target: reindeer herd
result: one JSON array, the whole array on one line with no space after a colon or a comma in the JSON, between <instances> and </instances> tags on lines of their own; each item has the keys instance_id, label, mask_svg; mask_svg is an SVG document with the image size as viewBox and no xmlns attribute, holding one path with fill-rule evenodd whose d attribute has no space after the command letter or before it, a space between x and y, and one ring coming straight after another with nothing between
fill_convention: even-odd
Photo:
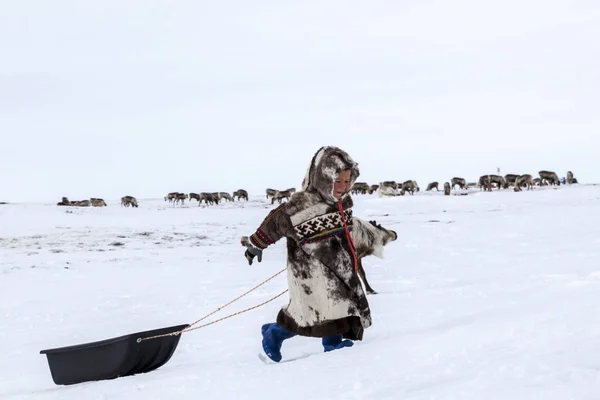
<instances>
[{"instance_id":1,"label":"reindeer herd","mask_svg":"<svg viewBox=\"0 0 600 400\"><path fill-rule=\"evenodd\" d=\"M508 174L504 176L496 175L482 175L479 179L477 183L468 183L464 178L454 177L449 182L445 182L443 186L444 195L450 195L452 190L461 189L466 189L470 187L478 187L480 190L491 191L494 187L498 189L508 189L513 186L515 192L522 191L523 187L530 191L534 186L541 186L567 184L576 184L578 182L571 171L567 171L567 177L560 180L555 172L543 170L538 172L539 177L534 178L529 174L518 175L516 174ZM401 183L394 181L384 181L379 184L371 185L364 182L356 182L351 189L351 194L371 194L378 192L380 197L385 196L404 196L407 192L411 195L421 190L415 180L409 180ZM439 191L439 182L435 181L427 185L426 191L430 191L434 190Z\"/></svg>"},{"instance_id":2,"label":"reindeer herd","mask_svg":"<svg viewBox=\"0 0 600 400\"><path fill-rule=\"evenodd\" d=\"M186 201L197 200L199 206L203 203L207 205L217 205L222 201L233 202L237 199L238 201L242 200L249 201L248 192L243 189L238 189L231 194L224 192L211 192L192 193L172 192L167 194L164 198L164 200L175 205L183 205ZM266 199L271 199L271 204L274 204L276 200L280 205L283 200L289 201L292 194L296 192L296 188L291 188L284 190L278 190L269 188L265 190Z\"/></svg>"},{"instance_id":3,"label":"reindeer herd","mask_svg":"<svg viewBox=\"0 0 600 400\"><path fill-rule=\"evenodd\" d=\"M99 198L92 198L88 200L69 201L68 197L62 197L61 201L57 203L57 206L62 206L85 207L106 207L107 203L103 199ZM138 203L136 198L132 196L125 196L121 198L121 205L127 207L138 207Z\"/></svg>"},{"instance_id":4,"label":"reindeer herd","mask_svg":"<svg viewBox=\"0 0 600 400\"><path fill-rule=\"evenodd\" d=\"M568 184L574 184L579 183L571 171L567 171L567 176L561 180L555 172L543 170L538 172L539 177L534 178L529 174L508 174L504 176L496 175L482 175L477 182L468 183L464 178L454 177L448 182L444 183L442 189L445 195L450 195L452 190L476 187L489 192L494 188L505 189L513 188L516 193L525 189L530 190L537 186ZM217 205L223 201L231 202L244 200L248 202L248 192L243 189L238 189L231 194L224 192L209 192L191 193L171 192L164 197L164 201L177 205L182 205L187 201L197 200L199 206L203 203L208 206ZM408 180L400 183L395 181L384 181L379 184L370 185L364 182L355 182L351 189L351 194L371 194L378 192L380 197L385 196L403 196L407 193L412 195L421 190L418 184L415 180ZM104 207L108 205L102 198L94 198L83 200L71 201L64 196L57 206L94 207ZM295 188L280 190L269 188L265 190L266 200L271 199L271 205L277 201L280 205L284 200L289 201L290 197L296 192ZM134 196L123 196L121 200L121 206L137 208L139 203ZM440 190L440 183L436 181L428 183L425 191Z\"/></svg>"},{"instance_id":5,"label":"reindeer herd","mask_svg":"<svg viewBox=\"0 0 600 400\"><path fill-rule=\"evenodd\" d=\"M203 202L207 205L214 205L218 204L223 200L230 202L235 201L236 197L239 202L241 199L248 200L248 192L243 189L238 189L232 193L232 195L226 192L212 192L190 193L172 192L167 194L164 198L164 200L170 203L183 205L186 200L197 200L199 207Z\"/></svg>"}]
</instances>

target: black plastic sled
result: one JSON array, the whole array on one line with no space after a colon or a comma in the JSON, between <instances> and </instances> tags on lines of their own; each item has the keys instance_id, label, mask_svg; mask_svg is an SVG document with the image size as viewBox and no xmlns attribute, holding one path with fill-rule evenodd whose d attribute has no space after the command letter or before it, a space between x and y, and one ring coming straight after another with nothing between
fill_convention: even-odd
<instances>
[{"instance_id":1,"label":"black plastic sled","mask_svg":"<svg viewBox=\"0 0 600 400\"><path fill-rule=\"evenodd\" d=\"M68 385L91 381L105 380L153 371L168 362L176 349L180 339L181 334L144 340L139 339L181 331L190 326L186 324L135 333L106 340L53 349L42 350L39 354L46 354L53 381L58 385Z\"/></svg>"}]
</instances>

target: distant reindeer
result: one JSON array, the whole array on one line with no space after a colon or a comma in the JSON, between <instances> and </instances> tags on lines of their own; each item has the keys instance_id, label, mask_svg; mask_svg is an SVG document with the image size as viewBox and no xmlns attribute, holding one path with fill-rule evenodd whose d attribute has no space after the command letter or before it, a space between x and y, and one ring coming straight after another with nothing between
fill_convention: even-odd
<instances>
[{"instance_id":1,"label":"distant reindeer","mask_svg":"<svg viewBox=\"0 0 600 400\"><path fill-rule=\"evenodd\" d=\"M138 203L136 198L132 196L125 196L121 198L121 206L127 207L131 206L132 207L138 207Z\"/></svg>"},{"instance_id":2,"label":"distant reindeer","mask_svg":"<svg viewBox=\"0 0 600 400\"><path fill-rule=\"evenodd\" d=\"M209 205L218 204L219 200L217 195L216 197L213 193L204 192L199 193L199 207L203 201L204 201L206 205Z\"/></svg>"},{"instance_id":3,"label":"distant reindeer","mask_svg":"<svg viewBox=\"0 0 600 400\"><path fill-rule=\"evenodd\" d=\"M351 188L351 194L367 194L370 188L368 184L364 182L355 182Z\"/></svg>"},{"instance_id":4,"label":"distant reindeer","mask_svg":"<svg viewBox=\"0 0 600 400\"><path fill-rule=\"evenodd\" d=\"M184 201L187 197L188 196L184 194L179 192L170 192L172 193L168 193L167 196L164 197L165 202L166 201L168 200L170 203L173 202L175 203L180 200L178 200L183 194L183 197Z\"/></svg>"},{"instance_id":5,"label":"distant reindeer","mask_svg":"<svg viewBox=\"0 0 600 400\"><path fill-rule=\"evenodd\" d=\"M480 190L491 191L492 189L491 181L490 179L490 175L481 175L478 182L478 186L480 187Z\"/></svg>"},{"instance_id":6,"label":"distant reindeer","mask_svg":"<svg viewBox=\"0 0 600 400\"><path fill-rule=\"evenodd\" d=\"M213 202L217 204L219 204L221 200L221 197L219 192L213 192L211 193L213 200Z\"/></svg>"},{"instance_id":7,"label":"distant reindeer","mask_svg":"<svg viewBox=\"0 0 600 400\"><path fill-rule=\"evenodd\" d=\"M419 192L420 189L416 181L412 180L408 180L408 181L403 182L401 188L401 195L403 195L408 191L412 196L415 192Z\"/></svg>"},{"instance_id":8,"label":"distant reindeer","mask_svg":"<svg viewBox=\"0 0 600 400\"><path fill-rule=\"evenodd\" d=\"M577 181L574 177L573 173L571 171L567 171L567 176L566 181L567 179L567 184L572 184L577 183Z\"/></svg>"},{"instance_id":9,"label":"distant reindeer","mask_svg":"<svg viewBox=\"0 0 600 400\"><path fill-rule=\"evenodd\" d=\"M506 174L504 178L505 178L505 187L503 188L507 189L511 186L514 186L516 182L517 178L521 175L513 174Z\"/></svg>"},{"instance_id":10,"label":"distant reindeer","mask_svg":"<svg viewBox=\"0 0 600 400\"><path fill-rule=\"evenodd\" d=\"M233 202L234 200L230 194L226 192L218 192L219 201L220 200L224 199L227 200L229 202Z\"/></svg>"},{"instance_id":11,"label":"distant reindeer","mask_svg":"<svg viewBox=\"0 0 600 400\"><path fill-rule=\"evenodd\" d=\"M372 194L378 190L379 186L380 185L374 184L369 187L368 194Z\"/></svg>"},{"instance_id":12,"label":"distant reindeer","mask_svg":"<svg viewBox=\"0 0 600 400\"><path fill-rule=\"evenodd\" d=\"M248 193L246 190L242 189L239 189L234 192L232 197L235 199L237 196L238 201L241 199L246 199L244 200L248 201Z\"/></svg>"},{"instance_id":13,"label":"distant reindeer","mask_svg":"<svg viewBox=\"0 0 600 400\"><path fill-rule=\"evenodd\" d=\"M274 204L275 201L278 201L279 204L281 204L283 199L286 199L288 202L290 198L296 191L295 187L281 191L277 191L275 195L273 196L271 200L272 200L271 204Z\"/></svg>"},{"instance_id":14,"label":"distant reindeer","mask_svg":"<svg viewBox=\"0 0 600 400\"><path fill-rule=\"evenodd\" d=\"M460 188L461 189L465 189L467 186L467 184L464 178L454 177L451 180L451 188L454 189L457 184Z\"/></svg>"},{"instance_id":15,"label":"distant reindeer","mask_svg":"<svg viewBox=\"0 0 600 400\"><path fill-rule=\"evenodd\" d=\"M269 188L268 187L265 191L267 200L268 199L271 197L271 198L276 194L277 190Z\"/></svg>"},{"instance_id":16,"label":"distant reindeer","mask_svg":"<svg viewBox=\"0 0 600 400\"><path fill-rule=\"evenodd\" d=\"M516 179L515 184L514 191L517 192L521 191L522 187L527 187L527 190L531 190L533 187L533 183L532 176L529 174L523 174L525 175L521 175Z\"/></svg>"},{"instance_id":17,"label":"distant reindeer","mask_svg":"<svg viewBox=\"0 0 600 400\"><path fill-rule=\"evenodd\" d=\"M560 181L556 173L551 171L541 170L543 171L539 171L539 175L542 181L546 181L549 185L555 185L560 186Z\"/></svg>"},{"instance_id":18,"label":"distant reindeer","mask_svg":"<svg viewBox=\"0 0 600 400\"><path fill-rule=\"evenodd\" d=\"M90 202L93 207L106 207L107 205L105 201L103 199L99 198L92 198L91 197Z\"/></svg>"},{"instance_id":19,"label":"distant reindeer","mask_svg":"<svg viewBox=\"0 0 600 400\"><path fill-rule=\"evenodd\" d=\"M501 188L505 188L506 184L504 177L497 175L489 175L490 184L491 183L495 183L497 186L498 190Z\"/></svg>"},{"instance_id":20,"label":"distant reindeer","mask_svg":"<svg viewBox=\"0 0 600 400\"><path fill-rule=\"evenodd\" d=\"M379 197L386 196L396 196L397 194L396 192L398 185L395 181L385 181L380 184L378 189Z\"/></svg>"},{"instance_id":21,"label":"distant reindeer","mask_svg":"<svg viewBox=\"0 0 600 400\"><path fill-rule=\"evenodd\" d=\"M451 191L451 187L449 182L445 182L444 185L444 195L450 195Z\"/></svg>"},{"instance_id":22,"label":"distant reindeer","mask_svg":"<svg viewBox=\"0 0 600 400\"><path fill-rule=\"evenodd\" d=\"M397 190L399 186L397 182L395 181L385 181L380 183L380 187L383 186L392 188L393 190Z\"/></svg>"},{"instance_id":23,"label":"distant reindeer","mask_svg":"<svg viewBox=\"0 0 600 400\"><path fill-rule=\"evenodd\" d=\"M178 204L179 203L182 205L184 205L185 201L188 197L188 195L183 193L177 193L173 201L174 201L174 204Z\"/></svg>"},{"instance_id":24,"label":"distant reindeer","mask_svg":"<svg viewBox=\"0 0 600 400\"><path fill-rule=\"evenodd\" d=\"M437 182L432 182L430 183L429 183L426 189L426 191L430 191L434 189L436 189L436 191L439 191L438 185L440 184Z\"/></svg>"}]
</instances>

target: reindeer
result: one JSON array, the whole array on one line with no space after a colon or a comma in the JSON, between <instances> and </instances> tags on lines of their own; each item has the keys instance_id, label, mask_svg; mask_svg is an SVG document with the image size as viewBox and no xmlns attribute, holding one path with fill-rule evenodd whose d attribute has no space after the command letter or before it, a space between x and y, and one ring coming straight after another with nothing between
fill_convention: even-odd
<instances>
[{"instance_id":1,"label":"reindeer","mask_svg":"<svg viewBox=\"0 0 600 400\"><path fill-rule=\"evenodd\" d=\"M497 175L489 175L490 183L496 183L498 190L506 186L506 182L504 178L504 177Z\"/></svg>"},{"instance_id":2,"label":"reindeer","mask_svg":"<svg viewBox=\"0 0 600 400\"><path fill-rule=\"evenodd\" d=\"M445 182L444 185L444 195L450 195L451 191L451 187L449 182Z\"/></svg>"},{"instance_id":3,"label":"reindeer","mask_svg":"<svg viewBox=\"0 0 600 400\"><path fill-rule=\"evenodd\" d=\"M198 201L199 203L200 201L200 195L196 193L189 193L188 195L190 203L192 199L194 199Z\"/></svg>"},{"instance_id":4,"label":"reindeer","mask_svg":"<svg viewBox=\"0 0 600 400\"><path fill-rule=\"evenodd\" d=\"M214 203L219 204L221 200L221 196L220 196L219 192L213 192L211 193L212 197Z\"/></svg>"},{"instance_id":5,"label":"reindeer","mask_svg":"<svg viewBox=\"0 0 600 400\"><path fill-rule=\"evenodd\" d=\"M211 194L214 202L218 204L224 199L228 201L233 201L233 199L229 193L225 192L213 192Z\"/></svg>"},{"instance_id":6,"label":"reindeer","mask_svg":"<svg viewBox=\"0 0 600 400\"><path fill-rule=\"evenodd\" d=\"M276 194L277 190L268 188L265 192L266 194L266 198L269 199L269 197L273 197Z\"/></svg>"},{"instance_id":7,"label":"reindeer","mask_svg":"<svg viewBox=\"0 0 600 400\"><path fill-rule=\"evenodd\" d=\"M457 184L460 188L461 189L465 189L467 186L467 184L464 178L454 177L451 180L451 188L454 189Z\"/></svg>"},{"instance_id":8,"label":"reindeer","mask_svg":"<svg viewBox=\"0 0 600 400\"><path fill-rule=\"evenodd\" d=\"M419 187L416 181L412 180L404 181L401 187L401 195L404 195L407 190L411 195L413 195L415 191L419 193Z\"/></svg>"},{"instance_id":9,"label":"reindeer","mask_svg":"<svg viewBox=\"0 0 600 400\"><path fill-rule=\"evenodd\" d=\"M521 175L513 174L506 174L504 177L505 181L505 185L504 188L507 189L511 186L514 186L516 182L517 178Z\"/></svg>"},{"instance_id":10,"label":"reindeer","mask_svg":"<svg viewBox=\"0 0 600 400\"><path fill-rule=\"evenodd\" d=\"M129 206L138 208L138 203L136 198L132 196L125 196L121 198L121 206L129 207Z\"/></svg>"},{"instance_id":11,"label":"reindeer","mask_svg":"<svg viewBox=\"0 0 600 400\"><path fill-rule=\"evenodd\" d=\"M175 205L179 203L181 203L181 205L184 205L185 200L189 198L190 197L186 194L182 193L177 193L174 198L173 200L173 204Z\"/></svg>"},{"instance_id":12,"label":"reindeer","mask_svg":"<svg viewBox=\"0 0 600 400\"><path fill-rule=\"evenodd\" d=\"M105 201L103 199L99 198L91 198L90 201L92 206L95 207L106 207L107 205Z\"/></svg>"},{"instance_id":13,"label":"reindeer","mask_svg":"<svg viewBox=\"0 0 600 400\"><path fill-rule=\"evenodd\" d=\"M178 201L177 200L178 195L179 195L183 194L179 192L170 192L172 193L168 193L164 198L165 201L169 200L169 203L174 202Z\"/></svg>"},{"instance_id":14,"label":"reindeer","mask_svg":"<svg viewBox=\"0 0 600 400\"><path fill-rule=\"evenodd\" d=\"M59 203L58 201L57 206L70 206L71 204L67 197L62 197L61 203L60 201Z\"/></svg>"},{"instance_id":15,"label":"reindeer","mask_svg":"<svg viewBox=\"0 0 600 400\"><path fill-rule=\"evenodd\" d=\"M272 197L272 201L271 204L273 204L277 200L279 204L281 204L283 199L285 198L288 202L290 198L296 191L295 187L281 191L277 191L275 195Z\"/></svg>"},{"instance_id":16,"label":"reindeer","mask_svg":"<svg viewBox=\"0 0 600 400\"><path fill-rule=\"evenodd\" d=\"M89 207L91 203L90 204L90 200L83 200L81 201L72 201L71 204L72 206L83 207Z\"/></svg>"},{"instance_id":17,"label":"reindeer","mask_svg":"<svg viewBox=\"0 0 600 400\"><path fill-rule=\"evenodd\" d=\"M205 192L201 192L199 195L199 207L201 204L203 200L207 205L219 204L218 203L219 199L211 193Z\"/></svg>"},{"instance_id":18,"label":"reindeer","mask_svg":"<svg viewBox=\"0 0 600 400\"><path fill-rule=\"evenodd\" d=\"M480 187L480 190L490 191L492 190L491 185L492 187L491 182L490 175L481 175L478 182L478 186Z\"/></svg>"},{"instance_id":19,"label":"reindeer","mask_svg":"<svg viewBox=\"0 0 600 400\"><path fill-rule=\"evenodd\" d=\"M560 181L556 173L551 171L541 170L543 171L539 171L539 175L542 181L546 181L549 185L555 185L560 186Z\"/></svg>"},{"instance_id":20,"label":"reindeer","mask_svg":"<svg viewBox=\"0 0 600 400\"><path fill-rule=\"evenodd\" d=\"M532 177L530 174L523 174L525 175L521 175L516 179L515 184L514 190L515 192L519 192L523 186L527 186L527 190L531 190L533 186L533 182Z\"/></svg>"},{"instance_id":21,"label":"reindeer","mask_svg":"<svg viewBox=\"0 0 600 400\"><path fill-rule=\"evenodd\" d=\"M566 177L567 184L571 184L576 183L576 179L574 177L573 173L571 171L567 171L567 179Z\"/></svg>"},{"instance_id":22,"label":"reindeer","mask_svg":"<svg viewBox=\"0 0 600 400\"><path fill-rule=\"evenodd\" d=\"M372 194L378 190L379 186L380 185L374 184L369 187L368 194Z\"/></svg>"},{"instance_id":23,"label":"reindeer","mask_svg":"<svg viewBox=\"0 0 600 400\"><path fill-rule=\"evenodd\" d=\"M351 234L356 247L357 263L357 267L358 273L364 284L368 294L374 294L378 293L369 285L362 263L362 259L367 256L373 255L381 259L382 255L383 247L390 242L397 240L397 232L384 228L374 220L368 222L353 216L353 227ZM378 245L374 245L371 243L378 243Z\"/></svg>"},{"instance_id":24,"label":"reindeer","mask_svg":"<svg viewBox=\"0 0 600 400\"><path fill-rule=\"evenodd\" d=\"M238 201L243 198L244 199L247 201L248 201L248 193L246 190L242 189L239 189L234 192L233 193L233 198L237 197L238 199Z\"/></svg>"},{"instance_id":25,"label":"reindeer","mask_svg":"<svg viewBox=\"0 0 600 400\"><path fill-rule=\"evenodd\" d=\"M354 183L351 189L351 194L366 194L370 188L368 184L364 182L358 182Z\"/></svg>"},{"instance_id":26,"label":"reindeer","mask_svg":"<svg viewBox=\"0 0 600 400\"><path fill-rule=\"evenodd\" d=\"M226 192L218 192L218 194L219 200L224 199L228 201L229 202L233 202L234 200L230 194Z\"/></svg>"},{"instance_id":27,"label":"reindeer","mask_svg":"<svg viewBox=\"0 0 600 400\"><path fill-rule=\"evenodd\" d=\"M394 181L383 181L385 182L381 182L378 189L379 197L386 196L395 196L397 195L396 191L398 186L396 182Z\"/></svg>"},{"instance_id":28,"label":"reindeer","mask_svg":"<svg viewBox=\"0 0 600 400\"><path fill-rule=\"evenodd\" d=\"M437 182L432 182L430 183L429 183L426 189L426 191L430 191L435 188L437 192L438 191L439 191L438 185L440 184Z\"/></svg>"},{"instance_id":29,"label":"reindeer","mask_svg":"<svg viewBox=\"0 0 600 400\"><path fill-rule=\"evenodd\" d=\"M394 191L397 190L399 185L398 184L396 181L385 181L381 183L380 182L380 187L383 186L392 188Z\"/></svg>"}]
</instances>

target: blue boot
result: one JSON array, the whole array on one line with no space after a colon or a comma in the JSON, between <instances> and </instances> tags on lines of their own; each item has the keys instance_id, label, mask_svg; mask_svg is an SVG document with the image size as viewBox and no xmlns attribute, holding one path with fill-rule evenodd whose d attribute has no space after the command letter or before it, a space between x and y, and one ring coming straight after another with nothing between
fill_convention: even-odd
<instances>
[{"instance_id":1,"label":"blue boot","mask_svg":"<svg viewBox=\"0 0 600 400\"><path fill-rule=\"evenodd\" d=\"M330 336L322 338L322 342L325 352L343 348L344 347L352 347L354 343L348 339L342 341L343 337L340 333L339 335Z\"/></svg>"},{"instance_id":2,"label":"blue boot","mask_svg":"<svg viewBox=\"0 0 600 400\"><path fill-rule=\"evenodd\" d=\"M282 357L281 352L280 352L283 341L297 335L287 330L275 323L268 323L270 324L265 324L261 327L262 337L263 335L262 344L263 350L270 359L276 362L281 361Z\"/></svg>"}]
</instances>

